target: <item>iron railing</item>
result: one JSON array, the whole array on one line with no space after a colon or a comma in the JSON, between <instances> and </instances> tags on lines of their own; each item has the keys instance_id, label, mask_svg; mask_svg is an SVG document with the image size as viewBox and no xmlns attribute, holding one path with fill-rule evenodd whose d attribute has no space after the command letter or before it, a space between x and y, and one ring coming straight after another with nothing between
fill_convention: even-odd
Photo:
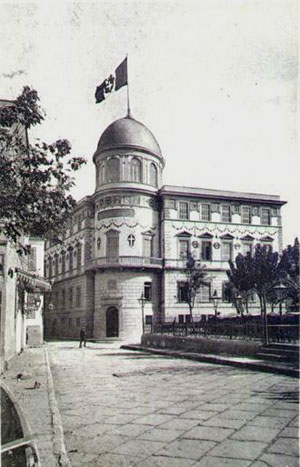
<instances>
[{"instance_id":1,"label":"iron railing","mask_svg":"<svg viewBox=\"0 0 300 467\"><path fill-rule=\"evenodd\" d=\"M202 321L189 323L164 322L159 324L157 323L152 326L152 333L167 334L181 336L209 337L210 336L234 339L263 340L265 339L265 326L260 322L249 322L239 323L210 320L206 322ZM299 324L277 324L275 325L268 325L268 340L271 342L299 342Z\"/></svg>"},{"instance_id":2,"label":"iron railing","mask_svg":"<svg viewBox=\"0 0 300 467\"><path fill-rule=\"evenodd\" d=\"M127 256L109 257L108 256L104 257L96 258L88 264L88 267L110 266L113 265L132 266L137 267L141 266L162 267L162 259L153 257L133 256Z\"/></svg>"}]
</instances>

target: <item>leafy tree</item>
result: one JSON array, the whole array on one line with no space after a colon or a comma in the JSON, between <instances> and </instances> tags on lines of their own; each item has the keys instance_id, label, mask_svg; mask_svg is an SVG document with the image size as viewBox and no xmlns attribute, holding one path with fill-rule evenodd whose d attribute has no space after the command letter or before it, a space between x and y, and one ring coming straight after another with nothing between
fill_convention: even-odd
<instances>
[{"instance_id":1,"label":"leafy tree","mask_svg":"<svg viewBox=\"0 0 300 467\"><path fill-rule=\"evenodd\" d=\"M236 258L235 264L231 259L229 262L230 269L227 273L231 290L231 300L235 306L238 313L244 314L244 309L248 313L249 300L252 298L255 288L253 265L253 260L249 252L248 254L244 256L240 253ZM241 296L241 304L236 297Z\"/></svg>"},{"instance_id":2,"label":"leafy tree","mask_svg":"<svg viewBox=\"0 0 300 467\"><path fill-rule=\"evenodd\" d=\"M74 184L72 174L80 168L85 161L80 157L71 157L71 144L65 138L49 144L39 140L31 145L28 140L28 130L44 121L44 113L39 106L39 98L36 91L25 86L22 93L12 104L0 106L0 232L16 245L20 254L28 250L22 241L23 236L58 237L62 226L72 211L76 203L68 192Z\"/></svg>"},{"instance_id":3,"label":"leafy tree","mask_svg":"<svg viewBox=\"0 0 300 467\"><path fill-rule=\"evenodd\" d=\"M293 245L289 245L282 253L282 266L285 272L283 283L287 288L286 293L287 298L291 300L293 305L298 308L299 306L299 296L300 292L299 275L299 242L298 238L296 238Z\"/></svg>"},{"instance_id":4,"label":"leafy tree","mask_svg":"<svg viewBox=\"0 0 300 467\"><path fill-rule=\"evenodd\" d=\"M207 285L207 281L205 281L207 274L204 267L202 266L200 262L195 260L189 252L186 263L186 271L185 269L187 279L185 287L186 298L189 308L190 316L190 320L193 321L193 316L192 314L195 303L196 297L200 290L201 285Z\"/></svg>"}]
</instances>

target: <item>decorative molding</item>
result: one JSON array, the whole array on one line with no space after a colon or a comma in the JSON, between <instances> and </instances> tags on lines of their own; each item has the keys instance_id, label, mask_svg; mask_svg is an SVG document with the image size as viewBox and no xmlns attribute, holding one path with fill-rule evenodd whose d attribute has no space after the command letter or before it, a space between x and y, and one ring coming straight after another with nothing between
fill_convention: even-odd
<instances>
[{"instance_id":1,"label":"decorative molding","mask_svg":"<svg viewBox=\"0 0 300 467\"><path fill-rule=\"evenodd\" d=\"M99 220L107 218L116 217L134 217L135 213L134 209L128 208L112 208L114 209L110 209L100 212L98 212L97 219Z\"/></svg>"}]
</instances>

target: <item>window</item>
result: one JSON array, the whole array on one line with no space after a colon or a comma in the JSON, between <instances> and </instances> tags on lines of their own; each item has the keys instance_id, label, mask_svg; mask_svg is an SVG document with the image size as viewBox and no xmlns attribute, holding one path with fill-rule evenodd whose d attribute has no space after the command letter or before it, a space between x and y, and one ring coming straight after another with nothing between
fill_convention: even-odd
<instances>
[{"instance_id":1,"label":"window","mask_svg":"<svg viewBox=\"0 0 300 467\"><path fill-rule=\"evenodd\" d=\"M150 166L150 185L157 187L158 185L158 177L157 168L155 164L151 163Z\"/></svg>"},{"instance_id":2,"label":"window","mask_svg":"<svg viewBox=\"0 0 300 467\"><path fill-rule=\"evenodd\" d=\"M68 318L68 327L71 328L72 326L72 318Z\"/></svg>"},{"instance_id":3,"label":"window","mask_svg":"<svg viewBox=\"0 0 300 467\"><path fill-rule=\"evenodd\" d=\"M144 233L143 238L143 257L145 258L149 258L153 257L153 236L151 235L145 235Z\"/></svg>"},{"instance_id":4,"label":"window","mask_svg":"<svg viewBox=\"0 0 300 467\"><path fill-rule=\"evenodd\" d=\"M191 318L190 314L186 314L185 317L185 321L186 323L190 323L191 322Z\"/></svg>"},{"instance_id":5,"label":"window","mask_svg":"<svg viewBox=\"0 0 300 467\"><path fill-rule=\"evenodd\" d=\"M264 225L271 225L271 220L270 209L268 208L262 208L261 211L261 224Z\"/></svg>"},{"instance_id":6,"label":"window","mask_svg":"<svg viewBox=\"0 0 300 467\"><path fill-rule=\"evenodd\" d=\"M179 257L182 261L183 260L187 259L190 249L190 241L186 239L180 239L179 242Z\"/></svg>"},{"instance_id":7,"label":"window","mask_svg":"<svg viewBox=\"0 0 300 467\"><path fill-rule=\"evenodd\" d=\"M81 288L79 285L76 289L76 306L80 306L81 304Z\"/></svg>"},{"instance_id":8,"label":"window","mask_svg":"<svg viewBox=\"0 0 300 467\"><path fill-rule=\"evenodd\" d=\"M188 297L187 282L178 282L177 285L177 290L178 302L186 302L188 301Z\"/></svg>"},{"instance_id":9,"label":"window","mask_svg":"<svg viewBox=\"0 0 300 467\"><path fill-rule=\"evenodd\" d=\"M107 168L107 182L115 182L120 180L120 166L119 159L115 157L113 157L108 161Z\"/></svg>"},{"instance_id":10,"label":"window","mask_svg":"<svg viewBox=\"0 0 300 467\"><path fill-rule=\"evenodd\" d=\"M262 245L266 250L267 254L269 252L272 252L273 249L271 244L267 243L263 243Z\"/></svg>"},{"instance_id":11,"label":"window","mask_svg":"<svg viewBox=\"0 0 300 467\"><path fill-rule=\"evenodd\" d=\"M132 247L134 246L135 240L135 236L133 234L129 234L127 238L129 246Z\"/></svg>"},{"instance_id":12,"label":"window","mask_svg":"<svg viewBox=\"0 0 300 467\"><path fill-rule=\"evenodd\" d=\"M228 205L222 205L222 211L221 218L222 222L231 222L231 217L230 206Z\"/></svg>"},{"instance_id":13,"label":"window","mask_svg":"<svg viewBox=\"0 0 300 467\"><path fill-rule=\"evenodd\" d=\"M54 265L55 269L55 275L57 276L59 273L59 268L58 257L56 254L55 259L55 267Z\"/></svg>"},{"instance_id":14,"label":"window","mask_svg":"<svg viewBox=\"0 0 300 467\"><path fill-rule=\"evenodd\" d=\"M111 261L118 261L119 255L119 232L115 231L111 231L107 232L107 237L106 254L107 258Z\"/></svg>"},{"instance_id":15,"label":"window","mask_svg":"<svg viewBox=\"0 0 300 467\"><path fill-rule=\"evenodd\" d=\"M211 297L211 288L210 284L201 284L199 291L199 296L200 302L209 302Z\"/></svg>"},{"instance_id":16,"label":"window","mask_svg":"<svg viewBox=\"0 0 300 467\"><path fill-rule=\"evenodd\" d=\"M134 158L131 160L130 167L130 180L134 182L141 182L142 178L142 165L140 160L136 158Z\"/></svg>"},{"instance_id":17,"label":"window","mask_svg":"<svg viewBox=\"0 0 300 467\"><path fill-rule=\"evenodd\" d=\"M48 263L49 267L49 277L52 277L53 273L52 275L52 261L50 258Z\"/></svg>"},{"instance_id":18,"label":"window","mask_svg":"<svg viewBox=\"0 0 300 467\"><path fill-rule=\"evenodd\" d=\"M62 308L65 308L65 291L66 290L62 289Z\"/></svg>"},{"instance_id":19,"label":"window","mask_svg":"<svg viewBox=\"0 0 300 467\"><path fill-rule=\"evenodd\" d=\"M228 261L232 259L232 242L222 242L222 252L221 257L222 261Z\"/></svg>"},{"instance_id":20,"label":"window","mask_svg":"<svg viewBox=\"0 0 300 467\"><path fill-rule=\"evenodd\" d=\"M144 285L144 296L147 302L152 300L152 283L150 282L145 282Z\"/></svg>"},{"instance_id":21,"label":"window","mask_svg":"<svg viewBox=\"0 0 300 467\"><path fill-rule=\"evenodd\" d=\"M29 255L28 262L29 271L36 271L36 265L37 267L36 260L36 247L31 246Z\"/></svg>"},{"instance_id":22,"label":"window","mask_svg":"<svg viewBox=\"0 0 300 467\"><path fill-rule=\"evenodd\" d=\"M229 282L223 282L222 287L222 301L227 302L231 302L232 292L232 290Z\"/></svg>"},{"instance_id":23,"label":"window","mask_svg":"<svg viewBox=\"0 0 300 467\"><path fill-rule=\"evenodd\" d=\"M80 268L81 267L82 255L82 247L80 243L77 247L77 268Z\"/></svg>"},{"instance_id":24,"label":"window","mask_svg":"<svg viewBox=\"0 0 300 467\"><path fill-rule=\"evenodd\" d=\"M243 241L242 247L243 255L247 255L249 253L251 256L252 254L252 243L244 242Z\"/></svg>"},{"instance_id":25,"label":"window","mask_svg":"<svg viewBox=\"0 0 300 467\"><path fill-rule=\"evenodd\" d=\"M212 245L211 241L202 241L201 244L201 258L202 260L211 261L212 259Z\"/></svg>"},{"instance_id":26,"label":"window","mask_svg":"<svg viewBox=\"0 0 300 467\"><path fill-rule=\"evenodd\" d=\"M0 254L0 275L3 275L4 273L4 254Z\"/></svg>"},{"instance_id":27,"label":"window","mask_svg":"<svg viewBox=\"0 0 300 467\"><path fill-rule=\"evenodd\" d=\"M78 328L81 324L81 322L80 317L78 318L76 318L76 325Z\"/></svg>"},{"instance_id":28,"label":"window","mask_svg":"<svg viewBox=\"0 0 300 467\"><path fill-rule=\"evenodd\" d=\"M70 248L69 253L69 270L71 271L73 268L73 249Z\"/></svg>"},{"instance_id":29,"label":"window","mask_svg":"<svg viewBox=\"0 0 300 467\"><path fill-rule=\"evenodd\" d=\"M189 215L188 202L179 202L179 218L182 219L189 219Z\"/></svg>"},{"instance_id":30,"label":"window","mask_svg":"<svg viewBox=\"0 0 300 467\"><path fill-rule=\"evenodd\" d=\"M210 205L208 204L202 204L201 207L201 220L205 221L209 221L211 220L211 216Z\"/></svg>"},{"instance_id":31,"label":"window","mask_svg":"<svg viewBox=\"0 0 300 467\"><path fill-rule=\"evenodd\" d=\"M179 324L183 324L184 322L184 315L180 314L179 316L178 314L178 320Z\"/></svg>"},{"instance_id":32,"label":"window","mask_svg":"<svg viewBox=\"0 0 300 467\"><path fill-rule=\"evenodd\" d=\"M244 224L250 224L251 222L251 214L250 207L248 206L242 206L242 217L241 222Z\"/></svg>"},{"instance_id":33,"label":"window","mask_svg":"<svg viewBox=\"0 0 300 467\"><path fill-rule=\"evenodd\" d=\"M73 305L73 288L71 288L73 287L69 288L69 307L72 307Z\"/></svg>"},{"instance_id":34,"label":"window","mask_svg":"<svg viewBox=\"0 0 300 467\"><path fill-rule=\"evenodd\" d=\"M66 265L66 261L65 252L63 252L62 255L62 271L63 275L65 273Z\"/></svg>"},{"instance_id":35,"label":"window","mask_svg":"<svg viewBox=\"0 0 300 467\"><path fill-rule=\"evenodd\" d=\"M148 325L152 325L152 315L146 315L145 318L145 324Z\"/></svg>"}]
</instances>

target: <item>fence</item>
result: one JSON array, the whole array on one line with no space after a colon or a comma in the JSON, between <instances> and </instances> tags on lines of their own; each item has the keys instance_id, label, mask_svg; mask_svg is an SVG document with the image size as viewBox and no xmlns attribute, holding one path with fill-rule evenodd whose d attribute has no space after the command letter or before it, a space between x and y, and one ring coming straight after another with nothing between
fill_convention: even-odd
<instances>
[{"instance_id":1,"label":"fence","mask_svg":"<svg viewBox=\"0 0 300 467\"><path fill-rule=\"evenodd\" d=\"M265 327L261 321L251 322L246 321L242 322L238 322L228 321L224 320L210 320L206 322L201 321L199 322L186 323L166 322L153 325L151 332L156 333L183 336L201 336L206 337L210 336L227 338L232 339L242 339L265 340ZM268 332L268 342L285 342L290 343L299 342L299 323L295 324L272 324L267 326Z\"/></svg>"}]
</instances>

